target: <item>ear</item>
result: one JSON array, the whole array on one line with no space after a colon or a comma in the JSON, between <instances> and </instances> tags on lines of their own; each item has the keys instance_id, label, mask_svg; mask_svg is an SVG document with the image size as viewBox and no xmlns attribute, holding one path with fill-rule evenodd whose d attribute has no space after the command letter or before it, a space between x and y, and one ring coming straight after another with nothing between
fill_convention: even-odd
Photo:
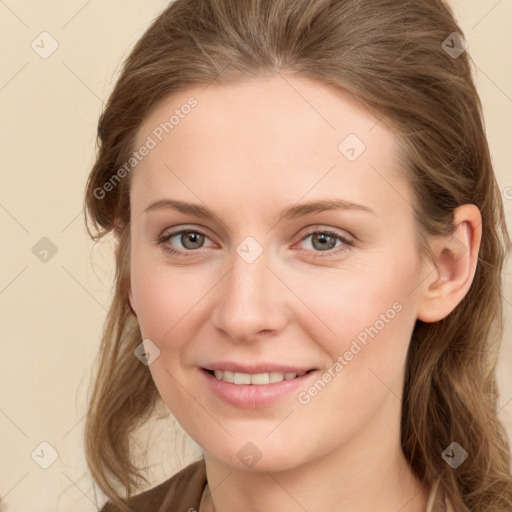
<instances>
[{"instance_id":1,"label":"ear","mask_svg":"<svg viewBox=\"0 0 512 512\"><path fill-rule=\"evenodd\" d=\"M466 204L454 209L454 230L452 234L437 240L433 249L436 259L436 267L427 277L423 283L417 318L425 322L436 322L448 316L462 300L471 286L476 270L482 233L482 218L479 210L475 205Z\"/></svg>"}]
</instances>

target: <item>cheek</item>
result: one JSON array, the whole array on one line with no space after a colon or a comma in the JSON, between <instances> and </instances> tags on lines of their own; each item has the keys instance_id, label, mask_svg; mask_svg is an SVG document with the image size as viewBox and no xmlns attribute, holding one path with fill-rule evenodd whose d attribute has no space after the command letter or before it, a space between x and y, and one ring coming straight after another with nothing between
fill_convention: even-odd
<instances>
[{"instance_id":1,"label":"cheek","mask_svg":"<svg viewBox=\"0 0 512 512\"><path fill-rule=\"evenodd\" d=\"M143 263L135 258L131 277L132 293L135 301L138 320L143 339L150 339L160 350L159 357L148 367L157 388L164 401L181 424L187 420L187 396L183 391L186 348L192 335L191 327L194 323L194 306L201 297L201 290L197 289L198 281L192 282L160 262L147 262Z\"/></svg>"},{"instance_id":2,"label":"cheek","mask_svg":"<svg viewBox=\"0 0 512 512\"><path fill-rule=\"evenodd\" d=\"M314 281L314 285L303 285L296 293L302 296L315 314L308 313L309 322L302 321L303 330L307 330L309 338L316 341L327 352L332 363L340 362L332 372L336 375L334 387L350 402L358 395L364 396L382 386L382 381L387 382L396 393L400 392L400 380L412 331L416 320L415 294L411 293L418 278L416 256L411 250L411 254L403 254L403 258L380 258L377 263L368 262L363 268L322 276Z\"/></svg>"},{"instance_id":3,"label":"cheek","mask_svg":"<svg viewBox=\"0 0 512 512\"><path fill-rule=\"evenodd\" d=\"M364 271L356 269L345 270L335 273L319 275L313 280L306 282L297 278L294 290L311 309L307 316L311 319L311 335L314 340L320 333L324 339L341 340L347 341L356 337L361 333L360 339L364 340L364 333L374 325L379 331L390 330L391 325L395 327L404 322L409 325L414 321L414 294L410 293L417 277L415 268L407 268L404 264L400 265L390 262L382 271L378 268L371 269L368 265Z\"/></svg>"},{"instance_id":4,"label":"cheek","mask_svg":"<svg viewBox=\"0 0 512 512\"><path fill-rule=\"evenodd\" d=\"M176 356L194 336L194 330L198 330L204 318L198 319L202 306L207 303L207 292L212 289L218 277L206 268L171 267L160 259L145 258L142 254L140 258L134 258L132 262L131 287L141 331L143 338L148 338L158 346L164 359L171 363Z\"/></svg>"},{"instance_id":5,"label":"cheek","mask_svg":"<svg viewBox=\"0 0 512 512\"><path fill-rule=\"evenodd\" d=\"M319 315L336 334L332 334L325 328L319 337L318 319L308 335L329 354L330 364L309 387L301 390L296 397L297 417L304 417L304 423L297 422L294 434L301 438L309 435L310 422L309 417L322 424L322 439L316 439L315 451L328 451L332 439L346 440L371 423L385 403L399 407L403 384L403 371L411 333L415 323L414 306L404 298L408 292L407 286L394 280L383 280L377 287L375 282L363 285L361 280L346 280L346 288L331 287L328 299L315 288L309 294L318 308ZM313 298L313 291L319 296Z\"/></svg>"},{"instance_id":6,"label":"cheek","mask_svg":"<svg viewBox=\"0 0 512 512\"><path fill-rule=\"evenodd\" d=\"M158 272L157 269L144 266L138 267L135 263L135 268L132 272L131 281L132 292L136 306L137 314L143 337L157 340L161 339L164 333L170 329L177 319L180 311L180 305L175 292L176 283L170 283L166 276L165 272Z\"/></svg>"}]
</instances>

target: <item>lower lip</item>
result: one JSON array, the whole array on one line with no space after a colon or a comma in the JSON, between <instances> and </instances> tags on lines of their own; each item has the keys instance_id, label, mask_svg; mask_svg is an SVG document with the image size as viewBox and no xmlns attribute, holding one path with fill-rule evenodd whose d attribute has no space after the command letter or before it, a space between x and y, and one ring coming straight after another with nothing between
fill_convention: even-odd
<instances>
[{"instance_id":1,"label":"lower lip","mask_svg":"<svg viewBox=\"0 0 512 512\"><path fill-rule=\"evenodd\" d=\"M291 394L301 388L305 386L308 381L314 377L317 371L311 371L299 377L279 382L262 385L242 384L240 385L226 382L214 376L204 369L200 369L200 373L203 374L210 389L214 394L223 400L237 407L244 408L253 409L270 405Z\"/></svg>"}]
</instances>

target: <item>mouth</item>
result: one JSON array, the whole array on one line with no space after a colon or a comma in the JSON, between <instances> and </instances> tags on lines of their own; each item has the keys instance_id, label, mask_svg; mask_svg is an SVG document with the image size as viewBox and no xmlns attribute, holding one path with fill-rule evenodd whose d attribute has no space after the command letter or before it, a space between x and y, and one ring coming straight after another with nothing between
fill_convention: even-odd
<instances>
[{"instance_id":1,"label":"mouth","mask_svg":"<svg viewBox=\"0 0 512 512\"><path fill-rule=\"evenodd\" d=\"M318 369L310 369L306 370L302 367L288 367L269 364L254 365L250 369L247 364L245 368L238 364L219 363L213 368L200 367L200 373L204 378L204 383L208 390L224 402L241 409L250 409L263 408L269 406L276 406L284 400L290 401L295 393L308 386L314 379L318 378ZM243 369L247 372L236 371ZM232 367L228 371L227 367Z\"/></svg>"},{"instance_id":2,"label":"mouth","mask_svg":"<svg viewBox=\"0 0 512 512\"><path fill-rule=\"evenodd\" d=\"M296 372L286 372L274 371L258 373L246 373L227 370L202 368L202 370L219 380L228 383L238 385L253 385L258 386L271 384L281 382L285 380L291 380L299 378L316 370L315 369L303 370Z\"/></svg>"}]
</instances>

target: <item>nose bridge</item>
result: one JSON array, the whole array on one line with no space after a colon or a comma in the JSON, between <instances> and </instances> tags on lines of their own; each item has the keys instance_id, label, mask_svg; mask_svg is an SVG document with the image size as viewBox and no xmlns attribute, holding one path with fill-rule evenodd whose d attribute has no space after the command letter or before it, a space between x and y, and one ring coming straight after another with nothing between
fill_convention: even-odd
<instances>
[{"instance_id":1,"label":"nose bridge","mask_svg":"<svg viewBox=\"0 0 512 512\"><path fill-rule=\"evenodd\" d=\"M225 279L220 294L214 307L213 318L214 325L232 338L242 341L248 340L262 331L274 331L282 328L285 318L285 314L280 299L275 276L266 266L272 263L268 261L268 253L256 242L250 237L238 245L232 256L232 267Z\"/></svg>"}]
</instances>

